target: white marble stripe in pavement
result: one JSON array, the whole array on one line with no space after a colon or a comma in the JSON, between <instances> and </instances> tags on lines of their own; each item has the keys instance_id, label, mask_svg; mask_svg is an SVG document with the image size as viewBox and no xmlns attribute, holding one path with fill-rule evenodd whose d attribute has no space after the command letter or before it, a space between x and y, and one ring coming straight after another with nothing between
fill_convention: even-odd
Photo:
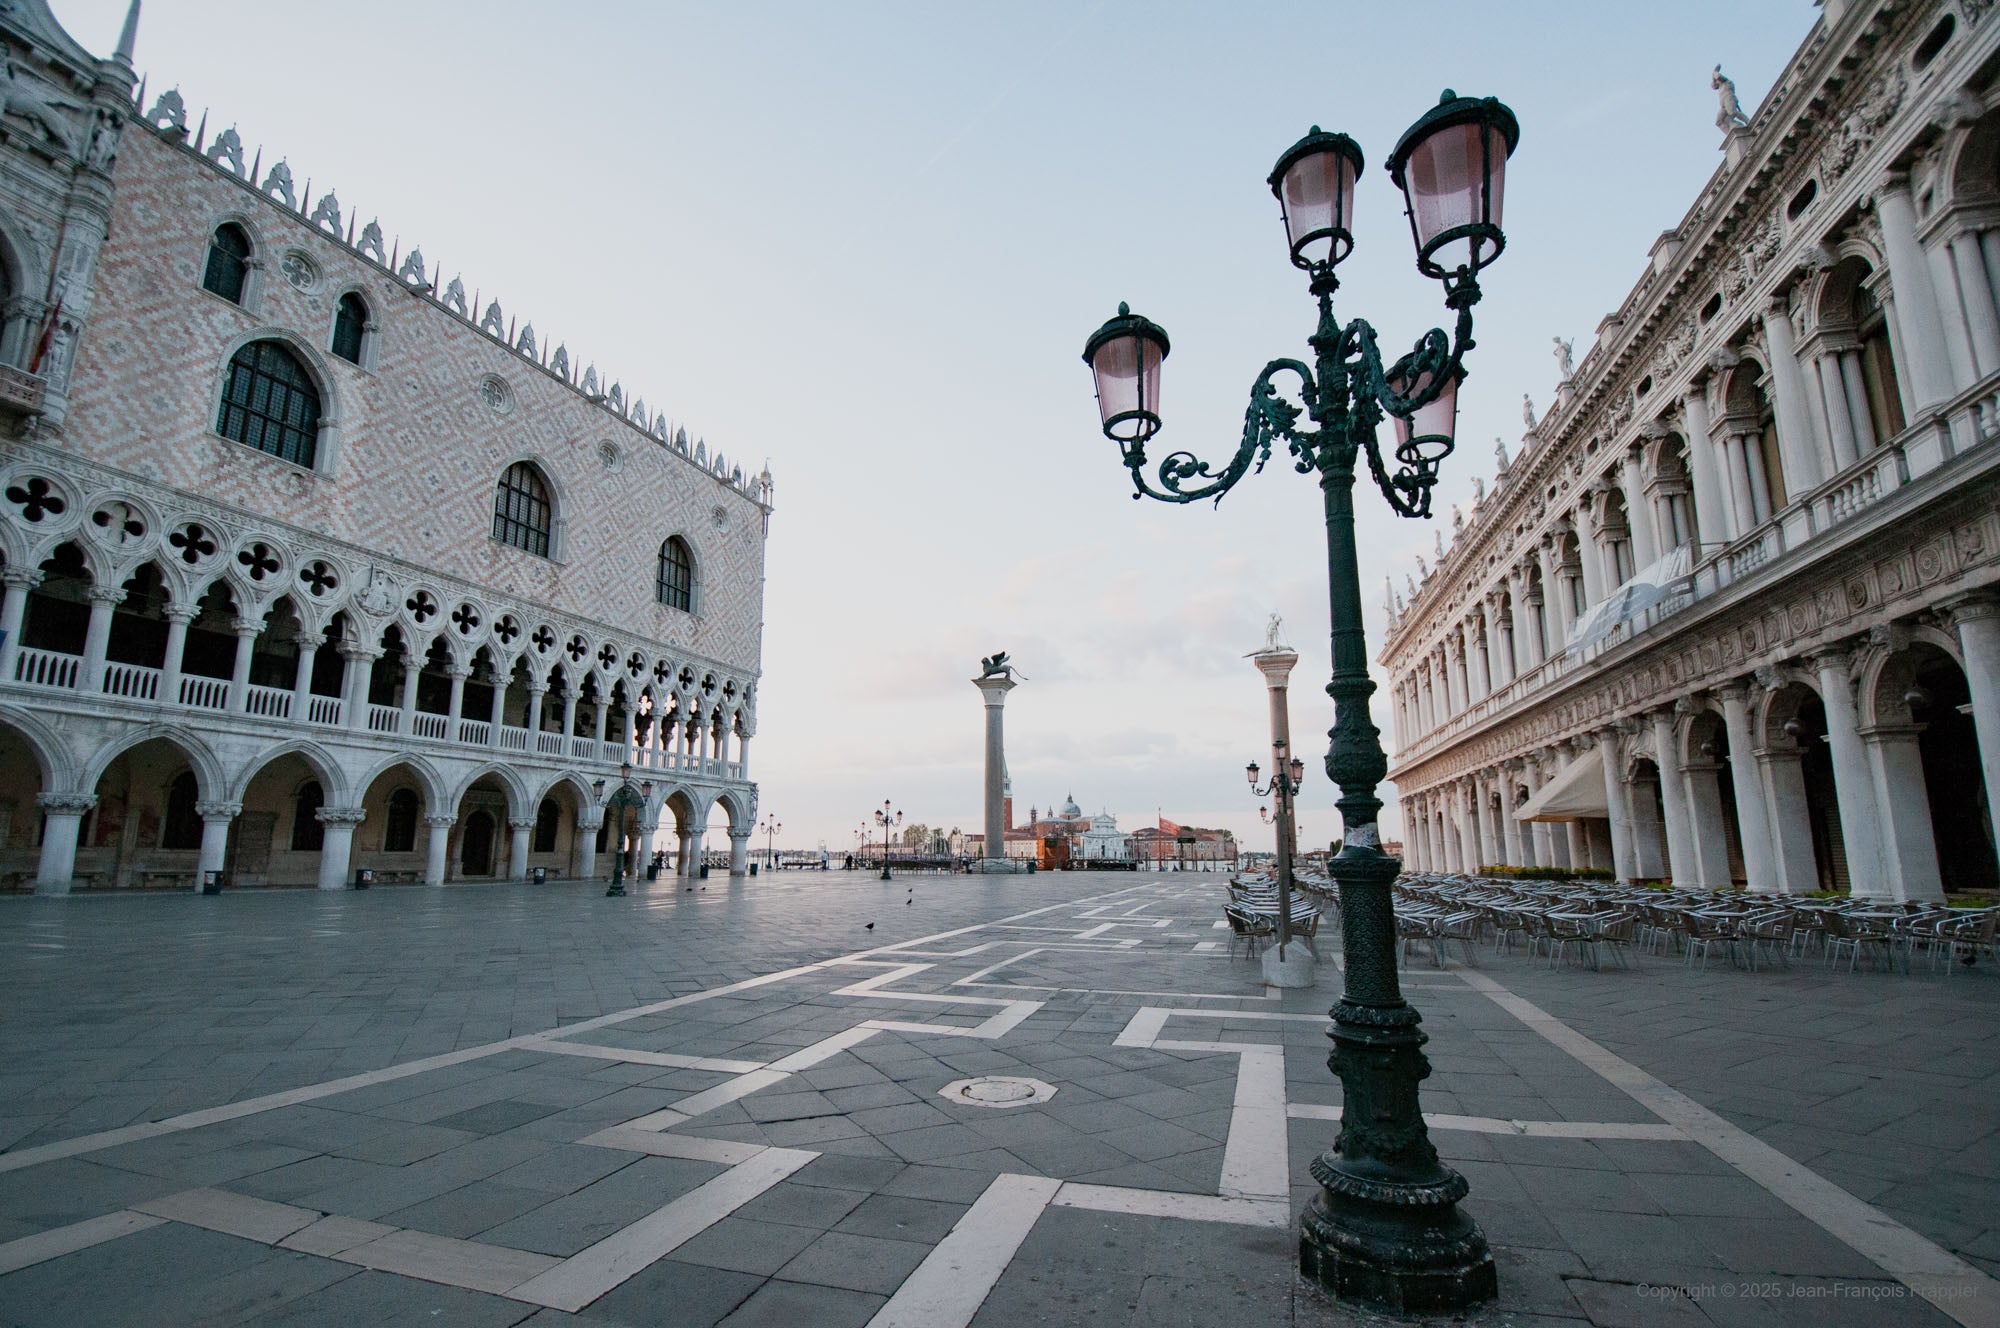
<instances>
[{"instance_id":1,"label":"white marble stripe in pavement","mask_svg":"<svg viewBox=\"0 0 2000 1328\"><path fill-rule=\"evenodd\" d=\"M867 1328L966 1328L1063 1182L1052 1179L1011 1174L999 1175L952 1229L868 1322Z\"/></svg>"},{"instance_id":2,"label":"white marble stripe in pavement","mask_svg":"<svg viewBox=\"0 0 2000 1328\"><path fill-rule=\"evenodd\" d=\"M1564 1050L1841 1241L1852 1247L1965 1328L2000 1328L2000 1283L1932 1242L1602 1046L1482 973L1464 972L1461 978L1557 1047Z\"/></svg>"},{"instance_id":3,"label":"white marble stripe in pavement","mask_svg":"<svg viewBox=\"0 0 2000 1328\"><path fill-rule=\"evenodd\" d=\"M1222 1163L1219 1192L1223 1198L1250 1199L1281 1199L1289 1194L1288 1132L1286 1119L1285 1070L1282 1047L1241 1044L1236 1049L1240 1057L1230 1127Z\"/></svg>"},{"instance_id":4,"label":"white marble stripe in pavement","mask_svg":"<svg viewBox=\"0 0 2000 1328\"><path fill-rule=\"evenodd\" d=\"M116 1212L40 1232L0 1244L0 1276L162 1224L165 1219L127 1210Z\"/></svg>"},{"instance_id":5,"label":"white marble stripe in pavement","mask_svg":"<svg viewBox=\"0 0 2000 1328\"><path fill-rule=\"evenodd\" d=\"M523 1044L521 1049L628 1063L703 1070L735 1074L765 1068L762 1062L681 1055L602 1045L573 1043L558 1035L546 1035Z\"/></svg>"},{"instance_id":6,"label":"white marble stripe in pavement","mask_svg":"<svg viewBox=\"0 0 2000 1328\"><path fill-rule=\"evenodd\" d=\"M1006 917L812 963L534 1033L394 1065L372 1071L183 1114L158 1121L149 1121L0 1154L0 1173L291 1106L527 1047L551 1037L567 1037L692 1004L763 986L909 946L924 945L1064 908L1074 907L1078 900L1049 905ZM1099 898L1112 898L1138 887L1128 887Z\"/></svg>"},{"instance_id":7,"label":"white marble stripe in pavement","mask_svg":"<svg viewBox=\"0 0 2000 1328\"><path fill-rule=\"evenodd\" d=\"M1250 1199L1066 1182L1052 1201L1053 1205L1103 1212L1288 1229L1292 1218L1289 1199Z\"/></svg>"},{"instance_id":8,"label":"white marble stripe in pavement","mask_svg":"<svg viewBox=\"0 0 2000 1328\"><path fill-rule=\"evenodd\" d=\"M816 1152L772 1147L591 1246L505 1292L509 1298L570 1312L577 1312L789 1176L820 1155Z\"/></svg>"},{"instance_id":9,"label":"white marble stripe in pavement","mask_svg":"<svg viewBox=\"0 0 2000 1328\"><path fill-rule=\"evenodd\" d=\"M1441 1113L1424 1113L1424 1120L1430 1128L1455 1131L1532 1137L1675 1140L1688 1139L1686 1132L1676 1125L1659 1122L1596 1122L1524 1120L1476 1117ZM1290 1118L1338 1121L1343 1114L1340 1106L1293 1103L1287 1109Z\"/></svg>"}]
</instances>

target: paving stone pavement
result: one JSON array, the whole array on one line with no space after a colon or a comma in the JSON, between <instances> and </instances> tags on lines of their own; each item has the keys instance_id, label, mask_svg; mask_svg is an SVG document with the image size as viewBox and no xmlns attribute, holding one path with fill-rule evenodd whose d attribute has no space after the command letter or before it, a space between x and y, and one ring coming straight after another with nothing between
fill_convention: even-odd
<instances>
[{"instance_id":1,"label":"paving stone pavement","mask_svg":"<svg viewBox=\"0 0 2000 1328\"><path fill-rule=\"evenodd\" d=\"M1338 936L1325 936L1319 989L1278 994L1217 926L1220 877L1100 874L898 879L834 873L644 887L621 901L581 884L0 902L0 1325L194 1324L1007 1325L1344 1324L1371 1320L1300 1285L1293 1273L1296 1210L1314 1191L1306 1164L1332 1140L1341 1093L1324 1064ZM2000 1054L1991 1033L1996 974L1690 971L1673 957L1599 973L1486 952L1475 966L1405 970L1432 1039L1425 1103L1439 1151L1466 1174L1500 1271L1501 1299L1476 1324L1997 1324L2000 1311ZM1000 1107L940 1095L960 1080L1030 1080L1053 1089Z\"/></svg>"}]
</instances>

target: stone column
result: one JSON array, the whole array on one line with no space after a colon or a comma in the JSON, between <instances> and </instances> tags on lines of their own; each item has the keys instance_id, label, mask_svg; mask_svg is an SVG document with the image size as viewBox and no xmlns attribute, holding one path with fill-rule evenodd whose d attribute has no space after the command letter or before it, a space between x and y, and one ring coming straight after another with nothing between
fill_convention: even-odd
<instances>
[{"instance_id":1,"label":"stone column","mask_svg":"<svg viewBox=\"0 0 2000 1328\"><path fill-rule=\"evenodd\" d=\"M542 730L545 700L547 691L546 679L531 676L527 690L527 705L524 724L530 735L527 741L527 751L532 754L538 750L538 735Z\"/></svg>"},{"instance_id":2,"label":"stone column","mask_svg":"<svg viewBox=\"0 0 2000 1328\"><path fill-rule=\"evenodd\" d=\"M309 719L311 696L311 682L317 652L321 639L301 634L295 641L297 652L293 693L290 718L294 724L305 724Z\"/></svg>"},{"instance_id":3,"label":"stone column","mask_svg":"<svg viewBox=\"0 0 2000 1328\"><path fill-rule=\"evenodd\" d=\"M529 878L528 860L530 849L530 835L535 823L534 818L524 819L509 818L508 823L511 834L508 880L525 881Z\"/></svg>"},{"instance_id":4,"label":"stone column","mask_svg":"<svg viewBox=\"0 0 2000 1328\"><path fill-rule=\"evenodd\" d=\"M0 595L0 681L13 682L15 677L21 632L29 592L42 581L42 574L35 569L10 565L0 569L0 586L5 589Z\"/></svg>"},{"instance_id":5,"label":"stone column","mask_svg":"<svg viewBox=\"0 0 2000 1328\"><path fill-rule=\"evenodd\" d=\"M1790 318L1788 296L1780 295L1774 298L1763 314L1763 324L1770 351L1773 398L1780 452L1783 458L1788 498L1794 499L1823 484L1828 472L1812 422L1801 366L1797 358L1795 337Z\"/></svg>"},{"instance_id":6,"label":"stone column","mask_svg":"<svg viewBox=\"0 0 2000 1328\"><path fill-rule=\"evenodd\" d=\"M428 832L426 865L424 881L426 885L441 886L445 881L450 830L455 822L455 815L425 815L424 822Z\"/></svg>"},{"instance_id":7,"label":"stone column","mask_svg":"<svg viewBox=\"0 0 2000 1328\"><path fill-rule=\"evenodd\" d=\"M1469 699L1476 701L1490 694L1496 683L1496 673L1493 666L1495 646L1498 638L1491 619L1491 604L1483 601L1474 609L1475 617L1466 624L1472 633L1468 650Z\"/></svg>"},{"instance_id":8,"label":"stone column","mask_svg":"<svg viewBox=\"0 0 2000 1328\"><path fill-rule=\"evenodd\" d=\"M1825 709L1844 849L1853 894L1888 897L1889 873L1884 861L1879 821L1874 804L1875 789L1865 749L1860 738L1848 656L1837 649L1813 656L1811 662L1818 680Z\"/></svg>"},{"instance_id":9,"label":"stone column","mask_svg":"<svg viewBox=\"0 0 2000 1328\"><path fill-rule=\"evenodd\" d=\"M471 672L470 667L453 660L447 666L446 671L450 681L450 687L445 740L455 744L460 742L459 725L462 715L465 683Z\"/></svg>"},{"instance_id":10,"label":"stone column","mask_svg":"<svg viewBox=\"0 0 2000 1328\"><path fill-rule=\"evenodd\" d=\"M1673 709L1663 708L1652 712L1650 719L1661 788L1668 852L1668 866L1673 884L1678 887L1691 886L1699 880L1694 851L1694 835L1685 787L1685 773L1679 752Z\"/></svg>"},{"instance_id":11,"label":"stone column","mask_svg":"<svg viewBox=\"0 0 2000 1328\"><path fill-rule=\"evenodd\" d=\"M1553 537L1545 537L1538 547L1537 552L1542 578L1545 608L1551 631L1549 655L1562 654L1569 631L1571 600L1564 582L1564 576Z\"/></svg>"},{"instance_id":12,"label":"stone column","mask_svg":"<svg viewBox=\"0 0 2000 1328\"><path fill-rule=\"evenodd\" d=\"M1749 470L1749 449L1754 443L1747 435L1731 434L1725 438L1724 449L1729 473L1733 531L1734 537L1740 538L1761 524Z\"/></svg>"},{"instance_id":13,"label":"stone column","mask_svg":"<svg viewBox=\"0 0 2000 1328\"><path fill-rule=\"evenodd\" d=\"M201 889L207 872L224 870L229 830L234 819L242 810L242 803L203 800L196 803L195 809L203 823L194 888L198 893Z\"/></svg>"},{"instance_id":14,"label":"stone column","mask_svg":"<svg viewBox=\"0 0 2000 1328\"><path fill-rule=\"evenodd\" d=\"M594 741L601 746L605 739L609 705L609 686L600 685L597 700L593 706L592 728Z\"/></svg>"},{"instance_id":15,"label":"stone column","mask_svg":"<svg viewBox=\"0 0 2000 1328\"><path fill-rule=\"evenodd\" d=\"M405 654L400 702L399 732L406 736L414 736L418 687L422 661L413 654Z\"/></svg>"},{"instance_id":16,"label":"stone column","mask_svg":"<svg viewBox=\"0 0 2000 1328\"><path fill-rule=\"evenodd\" d=\"M498 749L500 745L508 680L496 670L493 681L489 720L488 746ZM627 747L630 748L631 714L627 711Z\"/></svg>"},{"instance_id":17,"label":"stone column","mask_svg":"<svg viewBox=\"0 0 2000 1328\"><path fill-rule=\"evenodd\" d=\"M1625 500L1632 545L1634 571L1647 566L1659 556L1661 544L1655 524L1652 505L1646 493L1643 472L1643 448L1636 443L1628 448L1625 461L1620 468L1619 483Z\"/></svg>"},{"instance_id":18,"label":"stone column","mask_svg":"<svg viewBox=\"0 0 2000 1328\"><path fill-rule=\"evenodd\" d=\"M563 701L562 733L563 737L562 754L567 756L570 748L570 740L574 735L579 689L571 680L565 679L566 688Z\"/></svg>"},{"instance_id":19,"label":"stone column","mask_svg":"<svg viewBox=\"0 0 2000 1328\"><path fill-rule=\"evenodd\" d=\"M1593 607L1603 599L1607 591L1602 564L1595 518L1587 498L1575 510L1573 521L1578 537L1580 568L1584 585L1586 609Z\"/></svg>"},{"instance_id":20,"label":"stone column","mask_svg":"<svg viewBox=\"0 0 2000 1328\"><path fill-rule=\"evenodd\" d=\"M1690 820L1696 882L1704 888L1721 889L1731 885L1719 772L1724 768L1721 762L1705 758L1690 758L1685 767L1686 794Z\"/></svg>"},{"instance_id":21,"label":"stone column","mask_svg":"<svg viewBox=\"0 0 2000 1328\"><path fill-rule=\"evenodd\" d=\"M1859 455L1854 419L1851 412L1842 371L1843 352L1835 351L1817 356L1814 366L1827 425L1834 468L1836 473L1855 463Z\"/></svg>"},{"instance_id":22,"label":"stone column","mask_svg":"<svg viewBox=\"0 0 2000 1328\"><path fill-rule=\"evenodd\" d=\"M1919 411L1937 406L1955 395L1950 356L1931 274L1916 236L1916 218L1906 172L1891 172L1876 191L1876 211L1882 227L1885 253L1894 297L1893 312L1903 353L1898 359L1898 372L1907 376Z\"/></svg>"},{"instance_id":23,"label":"stone column","mask_svg":"<svg viewBox=\"0 0 2000 1328\"><path fill-rule=\"evenodd\" d=\"M1504 845L1508 864L1516 866L1533 866L1531 848L1522 833L1522 824L1515 816L1514 782L1517 777L1515 773L1523 770L1526 763L1517 757L1501 763L1498 781Z\"/></svg>"},{"instance_id":24,"label":"stone column","mask_svg":"<svg viewBox=\"0 0 2000 1328\"><path fill-rule=\"evenodd\" d=\"M1532 852L1533 865L1544 867L1567 867L1566 840L1560 841L1560 825L1539 821L1521 823L1524 843L1524 852ZM1523 772L1531 797L1538 795L1546 782L1543 770L1543 758L1539 755L1532 755L1525 759Z\"/></svg>"},{"instance_id":25,"label":"stone column","mask_svg":"<svg viewBox=\"0 0 2000 1328\"><path fill-rule=\"evenodd\" d=\"M1950 250L1957 273L1957 283L1966 317L1977 375L1984 376L2000 368L2000 311L1996 306L1981 249L1980 237L1974 230L1962 231L1950 241Z\"/></svg>"},{"instance_id":26,"label":"stone column","mask_svg":"<svg viewBox=\"0 0 2000 1328\"><path fill-rule=\"evenodd\" d=\"M1878 724L1859 733L1869 758L1874 786L1874 802L1882 835L1882 856L1889 890L1898 901L1944 902L1944 893L1918 740L1924 724Z\"/></svg>"},{"instance_id":27,"label":"stone column","mask_svg":"<svg viewBox=\"0 0 2000 1328\"><path fill-rule=\"evenodd\" d=\"M1008 871L1012 869L1005 857L1005 820L1003 810L1003 793L1006 776L1004 750L1003 709L1008 693L1017 685L1011 676L1003 673L976 677L972 682L982 695L985 709L984 802L985 857L981 869L988 871Z\"/></svg>"},{"instance_id":28,"label":"stone column","mask_svg":"<svg viewBox=\"0 0 2000 1328\"><path fill-rule=\"evenodd\" d=\"M1512 611L1512 643L1514 654L1516 676L1531 671L1543 661L1542 646L1535 628L1533 607L1529 602L1528 582L1523 566L1517 562L1509 571L1508 580Z\"/></svg>"},{"instance_id":29,"label":"stone column","mask_svg":"<svg viewBox=\"0 0 2000 1328\"><path fill-rule=\"evenodd\" d=\"M1782 885L1772 838L1772 820L1764 792L1768 781L1767 762L1759 758L1749 712L1758 691L1748 684L1738 684L1716 692L1722 705L1730 757L1733 792L1748 886L1756 892L1778 892ZM1810 842L1806 843L1806 866L1811 876ZM1803 787L1800 791L1802 809Z\"/></svg>"},{"instance_id":30,"label":"stone column","mask_svg":"<svg viewBox=\"0 0 2000 1328\"><path fill-rule=\"evenodd\" d=\"M255 641L261 630L261 621L254 619L236 619L232 625L237 641L231 680L228 693L228 713L241 715L246 711L249 681Z\"/></svg>"},{"instance_id":31,"label":"stone column","mask_svg":"<svg viewBox=\"0 0 2000 1328\"><path fill-rule=\"evenodd\" d=\"M730 874L732 878L743 877L748 874L748 856L751 831L747 829L738 830L732 826L728 831L730 843Z\"/></svg>"},{"instance_id":32,"label":"stone column","mask_svg":"<svg viewBox=\"0 0 2000 1328\"><path fill-rule=\"evenodd\" d=\"M1767 747L1756 752L1770 816L1770 833L1777 892L1785 894L1799 894L1818 889L1819 879L1811 838L1810 814L1802 770L1803 751L1795 745L1789 748Z\"/></svg>"},{"instance_id":33,"label":"stone column","mask_svg":"<svg viewBox=\"0 0 2000 1328\"><path fill-rule=\"evenodd\" d=\"M344 662L343 687L347 712L344 716L345 727L354 732L367 732L369 727L369 698L373 662L380 657L380 651L359 644L351 646L342 646L339 651Z\"/></svg>"},{"instance_id":34,"label":"stone column","mask_svg":"<svg viewBox=\"0 0 2000 1328\"><path fill-rule=\"evenodd\" d=\"M71 892L81 819L96 806L98 799L94 793L60 793L42 792L37 795L37 802L45 817L35 893L46 896L63 896Z\"/></svg>"},{"instance_id":35,"label":"stone column","mask_svg":"<svg viewBox=\"0 0 2000 1328\"><path fill-rule=\"evenodd\" d=\"M1948 352L1954 385L1962 391L1977 380L1979 373L1975 366L1973 347L1968 334L1968 319L1961 302L1959 285L1954 276L1951 251L1947 245L1940 244L1924 249L1924 259L1929 267Z\"/></svg>"},{"instance_id":36,"label":"stone column","mask_svg":"<svg viewBox=\"0 0 2000 1328\"><path fill-rule=\"evenodd\" d=\"M1986 594L1959 599L1945 604L1962 649L1977 744L1987 797L1988 812L1993 824L1995 842L2000 842L2000 600Z\"/></svg>"},{"instance_id":37,"label":"stone column","mask_svg":"<svg viewBox=\"0 0 2000 1328\"><path fill-rule=\"evenodd\" d=\"M686 849L688 856L688 877L699 878L704 853L705 825L692 826L685 838Z\"/></svg>"},{"instance_id":38,"label":"stone column","mask_svg":"<svg viewBox=\"0 0 2000 1328\"><path fill-rule=\"evenodd\" d=\"M1639 875L1638 863L1634 848L1630 807L1621 767L1621 752L1616 729L1606 728L1596 735L1602 758L1613 856L1612 872L1615 879L1624 883Z\"/></svg>"},{"instance_id":39,"label":"stone column","mask_svg":"<svg viewBox=\"0 0 2000 1328\"><path fill-rule=\"evenodd\" d=\"M603 822L603 809L598 809L597 819L586 822L580 819L576 827L577 845L577 869L579 877L584 880L594 879L596 869L596 835Z\"/></svg>"},{"instance_id":40,"label":"stone column","mask_svg":"<svg viewBox=\"0 0 2000 1328\"><path fill-rule=\"evenodd\" d=\"M1697 537L1703 545L1728 543L1735 535L1730 523L1710 430L1710 419L1704 392L1697 386L1682 401L1686 424L1685 434L1691 481L1696 509Z\"/></svg>"},{"instance_id":41,"label":"stone column","mask_svg":"<svg viewBox=\"0 0 2000 1328\"><path fill-rule=\"evenodd\" d=\"M345 888L348 878L354 829L365 817L364 808L356 807L322 807L314 814L324 827L323 844L317 885L320 890L339 890Z\"/></svg>"},{"instance_id":42,"label":"stone column","mask_svg":"<svg viewBox=\"0 0 2000 1328\"><path fill-rule=\"evenodd\" d=\"M166 705L179 705L186 630L197 613L192 607L169 605L162 611L168 623L168 630L158 696L159 703Z\"/></svg>"},{"instance_id":43,"label":"stone column","mask_svg":"<svg viewBox=\"0 0 2000 1328\"><path fill-rule=\"evenodd\" d=\"M90 609L78 686L81 692L94 696L102 691L109 635L114 607L123 599L123 591L116 587L93 585L88 592Z\"/></svg>"}]
</instances>

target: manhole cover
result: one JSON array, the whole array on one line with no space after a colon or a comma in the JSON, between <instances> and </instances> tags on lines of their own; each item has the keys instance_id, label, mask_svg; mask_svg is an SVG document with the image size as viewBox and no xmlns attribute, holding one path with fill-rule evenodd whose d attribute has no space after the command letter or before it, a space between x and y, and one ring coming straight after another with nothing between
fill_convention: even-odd
<instances>
[{"instance_id":1,"label":"manhole cover","mask_svg":"<svg viewBox=\"0 0 2000 1328\"><path fill-rule=\"evenodd\" d=\"M1056 1087L1034 1078L1002 1076L984 1076L952 1082L941 1089L939 1095L947 1100L963 1104L995 1108L1005 1108L1047 1101L1055 1095Z\"/></svg>"}]
</instances>

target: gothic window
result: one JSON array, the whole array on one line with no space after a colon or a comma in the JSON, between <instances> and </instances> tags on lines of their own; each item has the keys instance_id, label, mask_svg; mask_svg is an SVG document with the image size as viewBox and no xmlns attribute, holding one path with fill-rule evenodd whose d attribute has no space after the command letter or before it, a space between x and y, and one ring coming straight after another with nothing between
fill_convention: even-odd
<instances>
[{"instance_id":1,"label":"gothic window","mask_svg":"<svg viewBox=\"0 0 2000 1328\"><path fill-rule=\"evenodd\" d=\"M494 539L543 558L550 557L552 510L548 487L534 464L522 460L508 467L496 489L492 533Z\"/></svg>"},{"instance_id":2,"label":"gothic window","mask_svg":"<svg viewBox=\"0 0 2000 1328\"><path fill-rule=\"evenodd\" d=\"M534 826L531 851L538 853L553 853L556 848L560 808L555 798L543 798L539 805Z\"/></svg>"},{"instance_id":3,"label":"gothic window","mask_svg":"<svg viewBox=\"0 0 2000 1328\"><path fill-rule=\"evenodd\" d=\"M316 814L323 807L323 792L320 784L311 779L300 786L294 797L293 816L289 847L294 851L317 852L323 847L324 829Z\"/></svg>"},{"instance_id":4,"label":"gothic window","mask_svg":"<svg viewBox=\"0 0 2000 1328\"><path fill-rule=\"evenodd\" d=\"M197 784L192 771L183 771L169 784L161 830L159 847L164 850L199 849L203 825L196 810Z\"/></svg>"},{"instance_id":5,"label":"gothic window","mask_svg":"<svg viewBox=\"0 0 2000 1328\"><path fill-rule=\"evenodd\" d=\"M693 560L687 544L678 535L665 540L660 549L656 589L658 603L686 612L692 612L693 598Z\"/></svg>"},{"instance_id":6,"label":"gothic window","mask_svg":"<svg viewBox=\"0 0 2000 1328\"><path fill-rule=\"evenodd\" d=\"M303 364L291 350L275 340L248 342L231 359L216 427L218 434L301 466L315 465L321 406L318 390Z\"/></svg>"},{"instance_id":7,"label":"gothic window","mask_svg":"<svg viewBox=\"0 0 2000 1328\"><path fill-rule=\"evenodd\" d=\"M352 291L341 295L338 304L330 349L332 353L357 365L362 364L364 335L368 319L367 307L361 297Z\"/></svg>"},{"instance_id":8,"label":"gothic window","mask_svg":"<svg viewBox=\"0 0 2000 1328\"><path fill-rule=\"evenodd\" d=\"M386 853L409 853L415 850L416 830L420 804L416 792L408 788L398 788L391 793L388 800L383 849Z\"/></svg>"},{"instance_id":9,"label":"gothic window","mask_svg":"<svg viewBox=\"0 0 2000 1328\"><path fill-rule=\"evenodd\" d=\"M251 251L248 235L241 227L233 223L225 223L216 229L211 238L202 283L205 289L235 303L241 303L244 295Z\"/></svg>"}]
</instances>

